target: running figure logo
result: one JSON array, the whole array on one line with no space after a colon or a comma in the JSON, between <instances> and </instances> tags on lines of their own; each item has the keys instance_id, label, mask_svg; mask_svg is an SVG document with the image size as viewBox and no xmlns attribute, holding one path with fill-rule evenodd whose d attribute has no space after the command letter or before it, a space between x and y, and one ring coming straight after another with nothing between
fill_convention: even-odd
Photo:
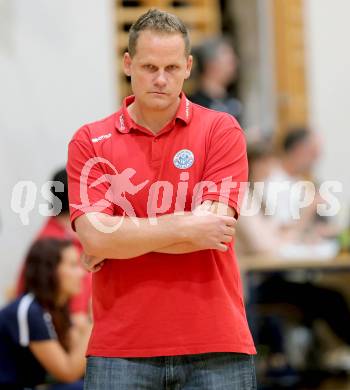
<instances>
[{"instance_id":1,"label":"running figure logo","mask_svg":"<svg viewBox=\"0 0 350 390\"><path fill-rule=\"evenodd\" d=\"M135 175L136 171L132 168L127 168L119 174L115 169L116 173L115 175L105 174L98 179L92 183L90 187L95 187L102 183L107 182L111 184L105 195L106 200L120 207L128 217L136 217L134 209L132 205L125 196L126 193L134 195L145 187L149 180L147 180L138 185L134 185L131 181L131 178Z\"/></svg>"},{"instance_id":2,"label":"running figure logo","mask_svg":"<svg viewBox=\"0 0 350 390\"><path fill-rule=\"evenodd\" d=\"M99 221L94 214L86 214L96 228L105 232L115 231L122 223L125 216L131 218L135 224L139 224L133 207L129 200L126 198L126 194L134 195L144 188L150 180L146 180L139 184L135 185L131 180L137 171L132 168L127 168L123 171L119 173L110 161L101 157L95 157L88 160L85 164L81 172L80 181L80 198L82 202L80 205L74 204L70 205L77 209L82 210L86 213L92 213L101 212L112 204L119 206L124 211L120 222L112 227L106 226ZM88 193L88 187L92 188L106 182L111 184L103 198L91 205ZM88 186L88 179L91 171L96 164L107 164L115 174L103 174Z\"/></svg>"}]
</instances>

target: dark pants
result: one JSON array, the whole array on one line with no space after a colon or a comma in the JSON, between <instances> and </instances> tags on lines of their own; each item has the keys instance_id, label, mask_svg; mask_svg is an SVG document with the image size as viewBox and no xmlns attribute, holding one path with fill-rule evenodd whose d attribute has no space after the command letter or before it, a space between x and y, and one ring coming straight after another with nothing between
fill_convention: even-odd
<instances>
[{"instance_id":1,"label":"dark pants","mask_svg":"<svg viewBox=\"0 0 350 390\"><path fill-rule=\"evenodd\" d=\"M83 390L84 384L83 380L80 380L73 383L65 384L56 384L49 387L48 390Z\"/></svg>"},{"instance_id":2,"label":"dark pants","mask_svg":"<svg viewBox=\"0 0 350 390\"><path fill-rule=\"evenodd\" d=\"M309 283L296 283L285 280L282 276L278 275L269 278L259 286L255 294L255 303L289 304L298 308L302 317L302 321L306 326L311 327L314 321L318 319L322 319L326 322L336 335L346 343L350 345L350 333L349 329L350 319L350 311L347 303L342 294L336 291Z\"/></svg>"}]
</instances>

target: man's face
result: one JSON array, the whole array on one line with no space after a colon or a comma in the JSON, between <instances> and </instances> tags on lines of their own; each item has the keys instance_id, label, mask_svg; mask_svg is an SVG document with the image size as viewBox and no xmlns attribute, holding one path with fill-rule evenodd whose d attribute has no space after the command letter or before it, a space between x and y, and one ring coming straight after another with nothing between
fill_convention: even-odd
<instances>
[{"instance_id":1,"label":"man's face","mask_svg":"<svg viewBox=\"0 0 350 390\"><path fill-rule=\"evenodd\" d=\"M184 80L189 77L192 64L192 56L185 57L185 43L181 34L168 34L147 30L140 33L137 42L135 55L131 58L128 52L124 54L124 70L126 75L131 76L131 84L133 92L139 104L148 109L155 110L162 110L166 109L177 102L177 99L182 89Z\"/></svg>"}]
</instances>

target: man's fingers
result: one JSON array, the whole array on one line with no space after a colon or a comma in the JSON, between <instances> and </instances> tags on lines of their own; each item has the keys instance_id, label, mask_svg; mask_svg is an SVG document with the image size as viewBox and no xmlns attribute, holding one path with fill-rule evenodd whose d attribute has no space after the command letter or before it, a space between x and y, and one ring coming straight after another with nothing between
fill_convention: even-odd
<instances>
[{"instance_id":1,"label":"man's fingers","mask_svg":"<svg viewBox=\"0 0 350 390\"><path fill-rule=\"evenodd\" d=\"M91 272L95 272L93 273L100 271L102 268L104 264L104 261L102 261L102 262L92 267L91 268Z\"/></svg>"},{"instance_id":2,"label":"man's fingers","mask_svg":"<svg viewBox=\"0 0 350 390\"><path fill-rule=\"evenodd\" d=\"M220 244L217 244L217 248L216 249L222 252L226 252L228 250L228 246L222 243L218 243Z\"/></svg>"},{"instance_id":3,"label":"man's fingers","mask_svg":"<svg viewBox=\"0 0 350 390\"><path fill-rule=\"evenodd\" d=\"M87 265L89 264L84 263L84 267L86 271L87 270L89 272L93 272L93 269L94 267Z\"/></svg>"},{"instance_id":4,"label":"man's fingers","mask_svg":"<svg viewBox=\"0 0 350 390\"><path fill-rule=\"evenodd\" d=\"M83 264L87 267L90 268L91 268L96 265L100 264L104 259L102 258L97 257L93 256L88 256L90 255L83 254L82 259Z\"/></svg>"},{"instance_id":5,"label":"man's fingers","mask_svg":"<svg viewBox=\"0 0 350 390\"><path fill-rule=\"evenodd\" d=\"M235 225L237 221L234 217L225 216L221 216L221 217L225 223L227 227L228 226L232 227L235 226Z\"/></svg>"},{"instance_id":6,"label":"man's fingers","mask_svg":"<svg viewBox=\"0 0 350 390\"><path fill-rule=\"evenodd\" d=\"M232 242L232 235L225 235L222 240L223 243L228 243Z\"/></svg>"},{"instance_id":7,"label":"man's fingers","mask_svg":"<svg viewBox=\"0 0 350 390\"><path fill-rule=\"evenodd\" d=\"M93 257L90 257L89 261L89 265L92 266L96 266L101 263L104 259L102 258L91 256Z\"/></svg>"},{"instance_id":8,"label":"man's fingers","mask_svg":"<svg viewBox=\"0 0 350 390\"><path fill-rule=\"evenodd\" d=\"M96 259L98 258L94 258L90 256L87 256L85 255L82 262L85 269L89 272L96 272L100 270L102 268L104 261L101 262L101 261L96 264Z\"/></svg>"},{"instance_id":9,"label":"man's fingers","mask_svg":"<svg viewBox=\"0 0 350 390\"><path fill-rule=\"evenodd\" d=\"M234 227L227 227L227 225L224 231L225 234L231 236L235 236L236 230Z\"/></svg>"},{"instance_id":10,"label":"man's fingers","mask_svg":"<svg viewBox=\"0 0 350 390\"><path fill-rule=\"evenodd\" d=\"M88 258L84 253L81 258L81 261L83 266L87 271L91 272L90 266L89 264L89 260Z\"/></svg>"}]
</instances>

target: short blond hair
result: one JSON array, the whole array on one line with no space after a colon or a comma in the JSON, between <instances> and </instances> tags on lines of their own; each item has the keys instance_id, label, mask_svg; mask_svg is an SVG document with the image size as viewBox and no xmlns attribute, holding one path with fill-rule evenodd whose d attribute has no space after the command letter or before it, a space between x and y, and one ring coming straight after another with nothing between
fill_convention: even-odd
<instances>
[{"instance_id":1,"label":"short blond hair","mask_svg":"<svg viewBox=\"0 0 350 390\"><path fill-rule=\"evenodd\" d=\"M148 12L142 15L134 22L130 28L129 33L128 51L131 57L135 55L136 51L136 46L140 31L150 30L158 32L171 34L178 33L182 35L185 45L185 52L186 58L190 53L191 49L188 29L182 20L176 16L170 13L156 9L150 9Z\"/></svg>"}]
</instances>

